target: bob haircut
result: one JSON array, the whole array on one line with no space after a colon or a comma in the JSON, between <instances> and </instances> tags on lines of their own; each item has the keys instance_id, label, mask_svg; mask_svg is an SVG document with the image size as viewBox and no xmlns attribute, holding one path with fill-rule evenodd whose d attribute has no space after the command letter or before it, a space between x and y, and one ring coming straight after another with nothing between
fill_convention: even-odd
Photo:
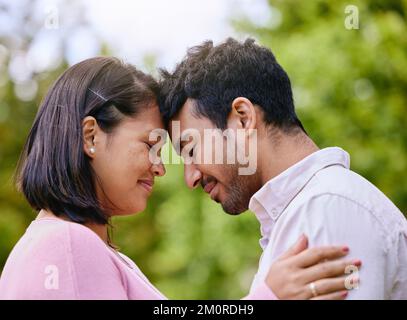
<instances>
[{"instance_id":1,"label":"bob haircut","mask_svg":"<svg viewBox=\"0 0 407 320\"><path fill-rule=\"evenodd\" d=\"M24 147L17 167L16 182L18 188L35 210L48 209L57 216L63 216L74 222L85 223L109 224L109 217L97 199L95 186L98 180L91 166L89 157L83 152L82 120L87 116L93 116L102 130L107 133L111 134L125 116L135 116L144 109L156 103L159 88L154 78L141 72L131 65L112 57L97 57L82 61L66 70L57 80L47 93L40 106Z\"/></svg>"}]
</instances>

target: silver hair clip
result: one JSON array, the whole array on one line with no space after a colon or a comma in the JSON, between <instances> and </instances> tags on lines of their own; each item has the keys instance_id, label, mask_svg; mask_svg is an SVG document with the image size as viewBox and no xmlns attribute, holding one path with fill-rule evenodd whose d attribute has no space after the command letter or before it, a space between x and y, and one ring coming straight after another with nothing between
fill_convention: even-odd
<instances>
[{"instance_id":1,"label":"silver hair clip","mask_svg":"<svg viewBox=\"0 0 407 320\"><path fill-rule=\"evenodd\" d=\"M96 95L105 102L106 102L109 100L103 97L103 96L89 88L87 89L92 92L92 93Z\"/></svg>"}]
</instances>

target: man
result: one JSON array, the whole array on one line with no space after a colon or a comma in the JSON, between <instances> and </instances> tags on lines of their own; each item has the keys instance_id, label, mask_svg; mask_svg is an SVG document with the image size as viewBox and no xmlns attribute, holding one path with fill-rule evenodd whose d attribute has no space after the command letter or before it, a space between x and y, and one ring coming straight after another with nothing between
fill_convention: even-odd
<instances>
[{"instance_id":1,"label":"man","mask_svg":"<svg viewBox=\"0 0 407 320\"><path fill-rule=\"evenodd\" d=\"M349 299L407 299L407 222L403 215L385 195L369 182L349 169L350 161L348 153L338 147L319 149L305 131L295 112L290 81L287 75L270 50L256 44L250 39L243 43L229 39L216 47L209 41L191 49L173 73L162 71L162 94L160 98L160 108L176 148L186 148L191 159L185 163L185 179L188 186L194 188L200 186L230 214L239 214L248 209L252 210L260 221L262 238L260 244L264 251L251 290L264 280L271 263L295 241L302 232L308 235L310 245L347 244L351 249L351 256L361 258L363 265L359 274L361 281L358 289L350 292ZM222 136L225 141L231 132L244 132L240 139L235 140L238 155L250 153L248 146L255 144L255 156L252 150L247 159L255 163L255 169L248 174L241 174L241 163L203 161L196 156L213 151L213 144L208 148L208 140L203 139L208 129L229 130ZM191 136L185 139L185 133L193 130L199 137ZM230 155L226 148L222 146L223 154ZM179 130L175 130L172 124L180 125ZM318 295L318 288L313 288L313 294Z\"/></svg>"}]
</instances>

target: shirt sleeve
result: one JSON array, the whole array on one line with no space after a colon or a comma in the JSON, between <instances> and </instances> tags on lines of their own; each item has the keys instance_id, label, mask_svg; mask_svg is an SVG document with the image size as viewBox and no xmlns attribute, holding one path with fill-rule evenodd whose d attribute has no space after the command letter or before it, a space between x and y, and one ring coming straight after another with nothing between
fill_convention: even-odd
<instances>
[{"instance_id":1,"label":"shirt sleeve","mask_svg":"<svg viewBox=\"0 0 407 320\"><path fill-rule=\"evenodd\" d=\"M349 291L348 299L389 299L396 270L396 255L394 246L384 230L382 222L374 214L361 205L341 196L330 194L325 194L315 197L307 202L299 209L302 220L304 232L308 235L310 247L328 245L347 245L350 249L350 253L342 259L359 259L363 262L360 270L349 269L349 275L355 271L359 274L360 282L359 287Z\"/></svg>"},{"instance_id":2,"label":"shirt sleeve","mask_svg":"<svg viewBox=\"0 0 407 320\"><path fill-rule=\"evenodd\" d=\"M266 283L262 282L255 288L254 288L252 292L242 299L243 300L278 300L278 298L273 292L267 285Z\"/></svg>"},{"instance_id":3,"label":"shirt sleeve","mask_svg":"<svg viewBox=\"0 0 407 320\"><path fill-rule=\"evenodd\" d=\"M398 235L398 236L395 248L397 248L397 252L396 257L397 273L396 273L394 289L392 293L391 299L400 300L407 300L407 226L406 229Z\"/></svg>"}]
</instances>

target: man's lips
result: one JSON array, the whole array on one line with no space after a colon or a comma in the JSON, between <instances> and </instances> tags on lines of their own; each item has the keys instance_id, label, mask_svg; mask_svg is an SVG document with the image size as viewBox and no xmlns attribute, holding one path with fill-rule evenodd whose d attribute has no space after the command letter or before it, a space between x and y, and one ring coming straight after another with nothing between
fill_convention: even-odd
<instances>
[{"instance_id":1,"label":"man's lips","mask_svg":"<svg viewBox=\"0 0 407 320\"><path fill-rule=\"evenodd\" d=\"M210 182L206 184L204 188L204 191L209 194L215 186L216 184L216 182Z\"/></svg>"},{"instance_id":2,"label":"man's lips","mask_svg":"<svg viewBox=\"0 0 407 320\"><path fill-rule=\"evenodd\" d=\"M138 183L145 189L147 190L145 191L151 192L154 184L155 183L151 180L147 180L147 179L145 180L139 180Z\"/></svg>"},{"instance_id":3,"label":"man's lips","mask_svg":"<svg viewBox=\"0 0 407 320\"><path fill-rule=\"evenodd\" d=\"M217 200L216 198L219 190L218 183L213 181L208 183L207 183L204 188L204 191L210 195L211 199L217 202L219 202L218 198Z\"/></svg>"}]
</instances>

